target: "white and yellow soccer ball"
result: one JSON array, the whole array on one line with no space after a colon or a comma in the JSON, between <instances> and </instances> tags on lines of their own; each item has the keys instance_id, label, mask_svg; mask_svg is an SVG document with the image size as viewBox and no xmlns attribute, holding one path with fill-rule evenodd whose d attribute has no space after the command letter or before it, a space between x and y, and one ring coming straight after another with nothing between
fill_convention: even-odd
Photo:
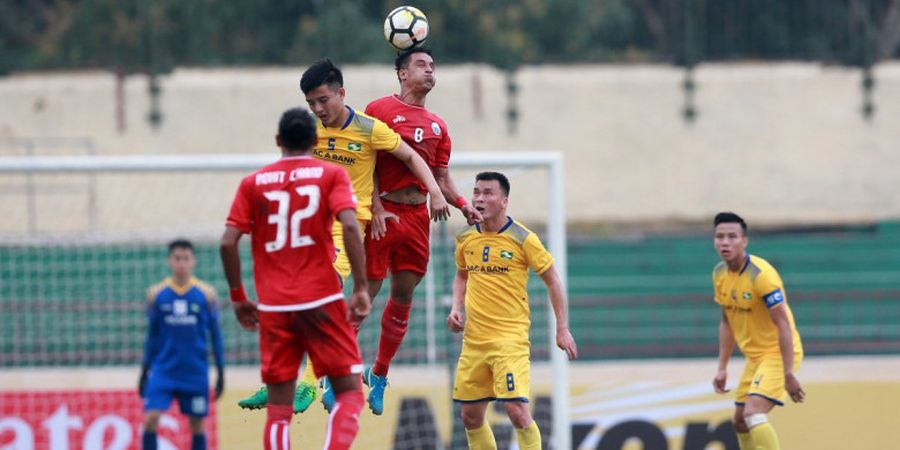
<instances>
[{"instance_id":1,"label":"white and yellow soccer ball","mask_svg":"<svg viewBox=\"0 0 900 450\"><path fill-rule=\"evenodd\" d=\"M400 50L405 50L415 46L419 45L427 39L429 32L429 24L427 18L421 10L411 6L400 6L391 11L387 16L384 23L384 34L385 38L391 45Z\"/></svg>"}]
</instances>

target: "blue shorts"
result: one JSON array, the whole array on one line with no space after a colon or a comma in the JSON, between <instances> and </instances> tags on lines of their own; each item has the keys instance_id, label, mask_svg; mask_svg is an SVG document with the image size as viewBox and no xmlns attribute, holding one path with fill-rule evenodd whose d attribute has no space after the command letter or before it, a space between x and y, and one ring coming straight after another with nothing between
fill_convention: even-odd
<instances>
[{"instance_id":1,"label":"blue shorts","mask_svg":"<svg viewBox=\"0 0 900 450\"><path fill-rule=\"evenodd\" d=\"M208 415L209 395L209 389L187 390L173 389L159 385L150 381L146 387L144 401L144 411L153 410L157 410L164 411L168 410L174 398L178 400L180 412L183 414L194 417L205 417Z\"/></svg>"}]
</instances>

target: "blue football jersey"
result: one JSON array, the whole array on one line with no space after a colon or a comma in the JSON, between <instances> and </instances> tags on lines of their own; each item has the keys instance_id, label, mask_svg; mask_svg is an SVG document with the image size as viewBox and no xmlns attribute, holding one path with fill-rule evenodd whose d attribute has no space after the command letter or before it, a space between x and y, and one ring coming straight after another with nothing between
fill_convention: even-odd
<instances>
[{"instance_id":1,"label":"blue football jersey","mask_svg":"<svg viewBox=\"0 0 900 450\"><path fill-rule=\"evenodd\" d=\"M224 365L222 338L219 326L215 292L212 287L194 278L183 286L177 286L171 278L167 278L162 282L148 289L147 317L149 323L143 363L150 368L150 379L154 385L171 389L202 390L208 389L208 374L209 370L207 336L211 338L217 364Z\"/></svg>"}]
</instances>

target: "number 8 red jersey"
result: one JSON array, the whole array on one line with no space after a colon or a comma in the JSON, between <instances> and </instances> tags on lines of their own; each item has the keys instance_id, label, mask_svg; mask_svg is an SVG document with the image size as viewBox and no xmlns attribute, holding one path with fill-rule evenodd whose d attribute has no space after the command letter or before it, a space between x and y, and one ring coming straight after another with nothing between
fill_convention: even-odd
<instances>
[{"instance_id":1,"label":"number 8 red jersey","mask_svg":"<svg viewBox=\"0 0 900 450\"><path fill-rule=\"evenodd\" d=\"M430 167L448 168L452 144L445 122L440 117L423 107L404 103L395 94L372 101L366 108L365 113L384 122L421 156ZM407 167L404 163L394 157L381 152L378 156L376 170L379 180L380 193L390 192L411 185L417 186L420 192L427 193L427 189Z\"/></svg>"},{"instance_id":2,"label":"number 8 red jersey","mask_svg":"<svg viewBox=\"0 0 900 450\"><path fill-rule=\"evenodd\" d=\"M355 210L356 202L348 175L343 168L305 156L283 158L249 175L242 180L230 210L226 223L251 236L254 276L259 309L263 311L293 311L311 309L343 298L340 280L332 266L335 254L331 231L333 222L338 213L347 209Z\"/></svg>"}]
</instances>

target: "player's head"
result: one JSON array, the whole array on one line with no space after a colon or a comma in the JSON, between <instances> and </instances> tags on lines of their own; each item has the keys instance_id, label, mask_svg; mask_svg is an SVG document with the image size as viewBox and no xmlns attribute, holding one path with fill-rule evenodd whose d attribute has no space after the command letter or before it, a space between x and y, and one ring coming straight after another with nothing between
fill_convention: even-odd
<instances>
[{"instance_id":1,"label":"player's head","mask_svg":"<svg viewBox=\"0 0 900 450\"><path fill-rule=\"evenodd\" d=\"M310 109L322 122L326 126L333 127L342 125L338 121L343 115L344 106L345 90L343 86L343 77L341 71L329 59L325 58L314 63L302 74L300 85Z\"/></svg>"},{"instance_id":2,"label":"player's head","mask_svg":"<svg viewBox=\"0 0 900 450\"><path fill-rule=\"evenodd\" d=\"M313 149L317 142L316 123L312 115L306 110L302 108L291 108L283 113L279 122L276 142L284 154L307 154Z\"/></svg>"},{"instance_id":3,"label":"player's head","mask_svg":"<svg viewBox=\"0 0 900 450\"><path fill-rule=\"evenodd\" d=\"M180 280L185 280L192 275L196 262L193 243L185 239L176 239L168 244L168 261L171 271L173 277Z\"/></svg>"},{"instance_id":4,"label":"player's head","mask_svg":"<svg viewBox=\"0 0 900 450\"><path fill-rule=\"evenodd\" d=\"M428 93L436 84L435 67L431 50L423 47L413 47L400 53L395 60L395 68L400 85L410 88L417 89L421 89Z\"/></svg>"},{"instance_id":5,"label":"player's head","mask_svg":"<svg viewBox=\"0 0 900 450\"><path fill-rule=\"evenodd\" d=\"M473 205L482 215L485 220L489 220L493 218L505 216L508 203L508 197L510 190L510 184L506 176L498 172L482 172L476 175L476 182L473 191L473 196L472 201Z\"/></svg>"},{"instance_id":6,"label":"player's head","mask_svg":"<svg viewBox=\"0 0 900 450\"><path fill-rule=\"evenodd\" d=\"M730 212L721 212L716 215L714 219L714 246L721 259L727 262L738 262L745 257L745 251L748 244L747 227L746 223L741 217L734 213Z\"/></svg>"}]
</instances>

